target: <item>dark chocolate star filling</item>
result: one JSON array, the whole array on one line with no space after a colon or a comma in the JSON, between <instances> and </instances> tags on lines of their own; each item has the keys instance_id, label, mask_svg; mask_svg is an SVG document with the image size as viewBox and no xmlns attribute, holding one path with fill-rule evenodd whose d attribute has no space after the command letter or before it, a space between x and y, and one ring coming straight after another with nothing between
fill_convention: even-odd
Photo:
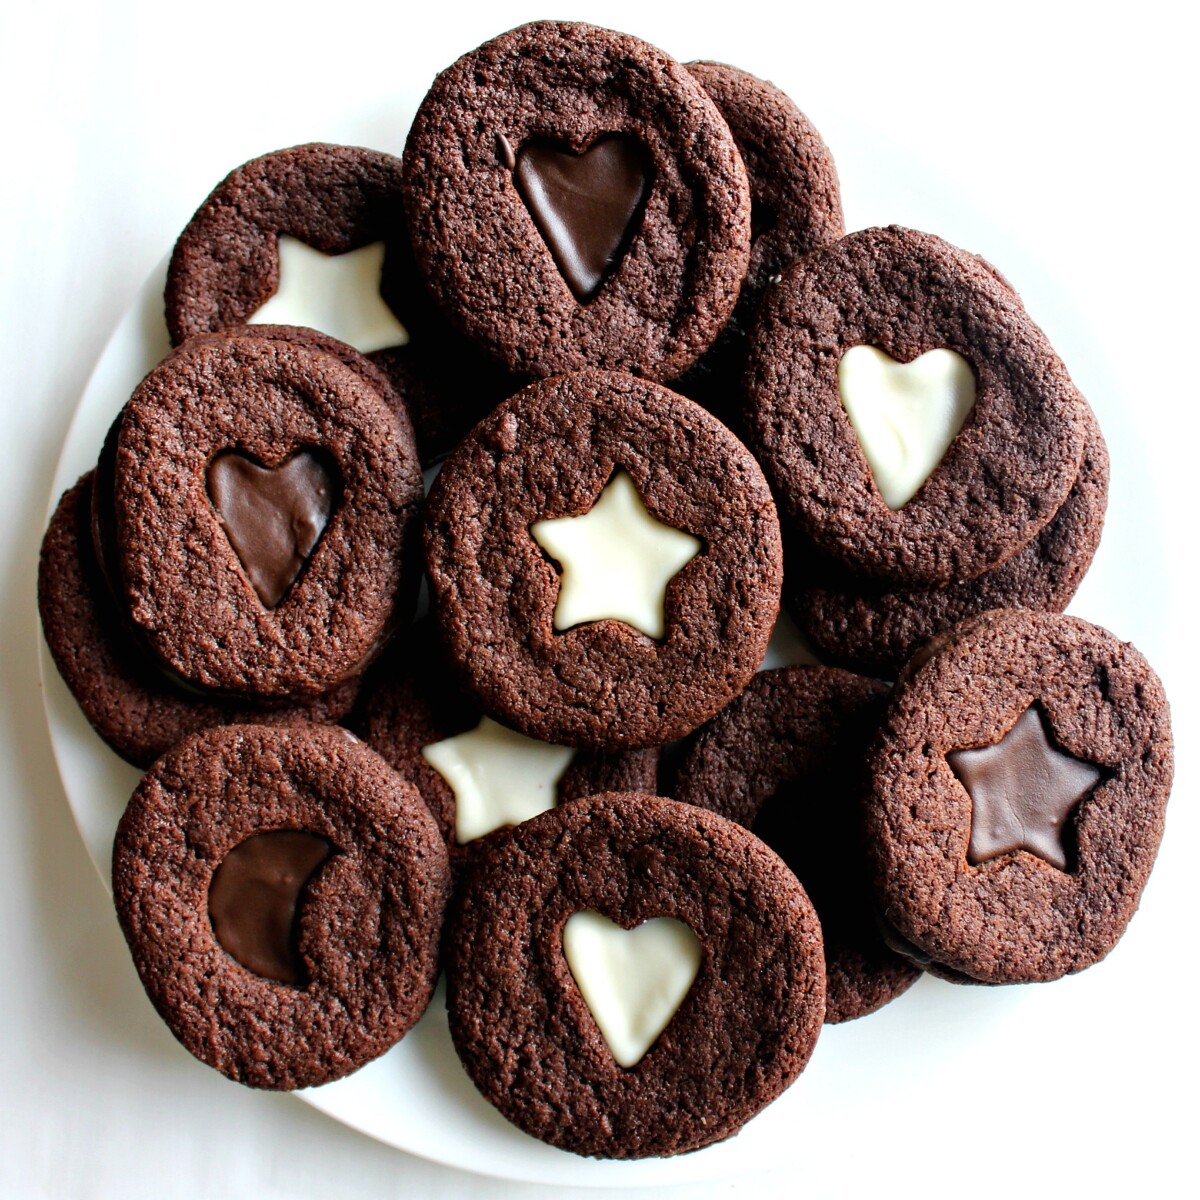
<instances>
[{"instance_id":1,"label":"dark chocolate star filling","mask_svg":"<svg viewBox=\"0 0 1200 1200\"><path fill-rule=\"evenodd\" d=\"M973 801L968 861L974 866L1015 850L1027 850L1062 871L1068 870L1068 855L1062 839L1070 816L1101 779L1104 771L1057 748L1052 741L1045 718L1036 705L1028 708L999 742L983 748L955 750L945 757Z\"/></svg>"}]
</instances>

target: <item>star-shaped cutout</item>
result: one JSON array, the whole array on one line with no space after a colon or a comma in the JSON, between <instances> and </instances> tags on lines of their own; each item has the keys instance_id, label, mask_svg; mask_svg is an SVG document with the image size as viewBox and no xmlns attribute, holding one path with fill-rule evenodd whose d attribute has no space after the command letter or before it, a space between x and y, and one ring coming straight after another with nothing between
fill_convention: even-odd
<instances>
[{"instance_id":1,"label":"star-shaped cutout","mask_svg":"<svg viewBox=\"0 0 1200 1200\"><path fill-rule=\"evenodd\" d=\"M409 335L379 294L385 248L381 241L342 254L327 255L288 235L278 237L279 279L277 291L247 319L247 323L302 326L318 330L348 344L364 354L409 343Z\"/></svg>"},{"instance_id":2,"label":"star-shaped cutout","mask_svg":"<svg viewBox=\"0 0 1200 1200\"><path fill-rule=\"evenodd\" d=\"M657 640L665 634L664 596L669 580L702 549L701 540L656 520L649 514L629 474L618 469L587 514L540 521L530 527L534 540L560 565L560 591L553 618L554 629L562 631L587 622L609 619L623 622Z\"/></svg>"},{"instance_id":3,"label":"star-shaped cutout","mask_svg":"<svg viewBox=\"0 0 1200 1200\"><path fill-rule=\"evenodd\" d=\"M420 753L448 783L455 796L455 836L459 846L504 826L518 824L554 807L557 801L557 785L575 753L573 749L531 739L484 717L473 730L423 747Z\"/></svg>"},{"instance_id":4,"label":"star-shaped cutout","mask_svg":"<svg viewBox=\"0 0 1200 1200\"><path fill-rule=\"evenodd\" d=\"M1067 871L1068 863L1062 837L1069 816L1100 780L1104 772L1096 765L1077 759L1053 746L1044 717L1036 706L1029 707L999 742L984 748L958 750L947 754L947 761L971 798L973 808L968 860L973 866L1014 850L1028 850L1060 870Z\"/></svg>"}]
</instances>

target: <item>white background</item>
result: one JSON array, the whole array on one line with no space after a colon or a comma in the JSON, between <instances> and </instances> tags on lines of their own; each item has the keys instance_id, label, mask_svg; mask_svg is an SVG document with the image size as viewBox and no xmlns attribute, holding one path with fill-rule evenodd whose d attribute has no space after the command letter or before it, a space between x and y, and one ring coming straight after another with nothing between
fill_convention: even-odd
<instances>
[{"instance_id":1,"label":"white background","mask_svg":"<svg viewBox=\"0 0 1200 1200\"><path fill-rule=\"evenodd\" d=\"M1031 992L1019 1009L1038 1018L990 1027L954 1067L923 1082L910 1103L881 1113L864 1076L864 1123L818 1145L795 1129L793 1162L757 1178L687 1186L680 1197L747 1195L1181 1195L1195 1187L1189 1159L1196 1123L1196 901L1188 855L1196 842L1194 590L1186 561L1195 551L1197 301L1194 31L1181 22L1182 4L1129 4L1117 20L1105 4L788 4L783 12L744 0L724 5L581 4L556 12L520 4L170 5L129 1L74 7L7 0L0 12L0 225L6 250L0 292L4 466L0 605L3 834L0 838L0 1196L19 1197L565 1196L575 1191L502 1184L424 1162L356 1135L292 1099L244 1091L190 1060L148 1010L100 882L73 827L49 749L38 691L34 578L52 471L71 410L112 325L209 189L234 165L267 150L308 140L343 141L399 153L406 117L394 95L424 88L435 71L491 35L534 16L585 18L646 37L679 57L727 60L783 85L823 132L837 157L851 227L894 220L932 230L992 258L1016 285L1103 416L1114 461L1114 497L1125 465L1148 455L1159 495L1146 488L1111 519L1143 522L1147 562L1167 547L1170 586L1134 559L1113 610L1145 607L1133 636L1162 673L1173 702L1179 764L1164 853L1128 937L1107 962L1078 978ZM909 211L887 212L852 187L864 166L839 154L839 131L860 150L873 139L907 177Z\"/></svg>"}]
</instances>

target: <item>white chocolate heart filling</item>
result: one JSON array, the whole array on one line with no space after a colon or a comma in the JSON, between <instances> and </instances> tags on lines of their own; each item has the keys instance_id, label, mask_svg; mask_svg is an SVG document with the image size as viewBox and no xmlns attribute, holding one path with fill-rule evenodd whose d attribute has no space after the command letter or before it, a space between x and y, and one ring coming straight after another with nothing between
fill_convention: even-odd
<instances>
[{"instance_id":1,"label":"white chocolate heart filling","mask_svg":"<svg viewBox=\"0 0 1200 1200\"><path fill-rule=\"evenodd\" d=\"M669 917L656 917L628 931L596 912L584 910L571 914L563 928L563 947L568 966L600 1031L619 1066L629 1068L639 1062L667 1026L692 986L701 964L701 944L693 931L684 923Z\"/></svg>"},{"instance_id":2,"label":"white chocolate heart filling","mask_svg":"<svg viewBox=\"0 0 1200 1200\"><path fill-rule=\"evenodd\" d=\"M457 844L463 845L500 827L516 825L554 807L557 801L557 785L575 753L573 749L534 740L484 717L473 730L423 747L420 753L446 781L455 795L455 832Z\"/></svg>"},{"instance_id":3,"label":"white chocolate heart filling","mask_svg":"<svg viewBox=\"0 0 1200 1200\"><path fill-rule=\"evenodd\" d=\"M907 504L940 462L974 406L976 395L975 375L968 361L953 350L934 349L907 363L900 363L876 347L861 345L846 351L838 365L839 396L852 424L879 492L893 512Z\"/></svg>"},{"instance_id":4,"label":"white chocolate heart filling","mask_svg":"<svg viewBox=\"0 0 1200 1200\"><path fill-rule=\"evenodd\" d=\"M278 236L279 282L276 292L246 320L248 324L277 324L310 327L343 341L364 354L409 343L409 334L382 299L380 292L385 246L381 241L338 255L326 255L287 235Z\"/></svg>"},{"instance_id":5,"label":"white chocolate heart filling","mask_svg":"<svg viewBox=\"0 0 1200 1200\"><path fill-rule=\"evenodd\" d=\"M553 617L554 629L562 631L583 623L605 619L619 620L658 640L665 632L664 592L671 578L700 551L702 544L696 537L668 526L650 515L628 473L618 470L587 514L539 521L529 528L534 540L561 565L560 591Z\"/></svg>"}]
</instances>

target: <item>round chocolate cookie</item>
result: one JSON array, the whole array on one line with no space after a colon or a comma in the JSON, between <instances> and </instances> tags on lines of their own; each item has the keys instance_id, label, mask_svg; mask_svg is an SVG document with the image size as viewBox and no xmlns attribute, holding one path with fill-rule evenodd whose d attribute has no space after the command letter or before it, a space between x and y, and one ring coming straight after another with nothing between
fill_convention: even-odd
<instances>
[{"instance_id":1,"label":"round chocolate cookie","mask_svg":"<svg viewBox=\"0 0 1200 1200\"><path fill-rule=\"evenodd\" d=\"M788 96L773 85L733 66L711 62L693 62L685 65L717 105L729 125L746 169L751 195L751 249L748 269L734 314L711 349L674 386L718 414L729 425L740 419L739 406L745 359L745 340L751 319L771 279L811 250L842 237L845 232L838 181L832 156L814 127Z\"/></svg>"},{"instance_id":2,"label":"round chocolate cookie","mask_svg":"<svg viewBox=\"0 0 1200 1200\"><path fill-rule=\"evenodd\" d=\"M893 677L924 641L964 618L994 608L1017 607L1061 612L1069 603L1091 563L1103 529L1109 477L1108 454L1095 416L1085 407L1086 433L1084 456L1074 486L1058 512L1034 539L1009 559L969 581L937 587L897 589L852 576L799 544L788 545L784 600L825 661Z\"/></svg>"},{"instance_id":3,"label":"round chocolate cookie","mask_svg":"<svg viewBox=\"0 0 1200 1200\"><path fill-rule=\"evenodd\" d=\"M366 357L347 344L311 328L262 324L253 326L234 326L213 333L195 335L168 356L191 353L201 347L222 347L242 337L279 341L330 355L351 370L397 414L402 424L408 425L407 410L403 399L386 374ZM91 533L94 553L118 610L124 605L123 589L120 584L120 567L113 526L113 495L117 446L124 416L123 408L109 428L102 446L94 476L92 495Z\"/></svg>"},{"instance_id":4,"label":"round chocolate cookie","mask_svg":"<svg viewBox=\"0 0 1200 1200\"><path fill-rule=\"evenodd\" d=\"M929 586L970 579L1008 559L1030 541L1062 505L1078 473L1085 436L1084 404L1059 359L1011 290L976 258L931 235L894 227L861 231L814 252L788 270L765 297L751 340L746 381L748 434L785 513L817 550L858 575L886 579L891 587Z\"/></svg>"},{"instance_id":5,"label":"round chocolate cookie","mask_svg":"<svg viewBox=\"0 0 1200 1200\"><path fill-rule=\"evenodd\" d=\"M1083 969L1108 954L1132 916L1157 851L1172 774L1172 747L1168 705L1157 677L1139 653L1104 630L1073 617L1011 609L983 613L940 635L907 666L894 690L872 757L873 793L867 822L878 896L885 921L944 977L990 983L1045 981Z\"/></svg>"},{"instance_id":6,"label":"round chocolate cookie","mask_svg":"<svg viewBox=\"0 0 1200 1200\"><path fill-rule=\"evenodd\" d=\"M341 1078L384 1052L407 1032L425 1010L436 983L440 934L450 881L446 850L418 793L347 731L326 726L227 727L192 736L162 758L142 780L118 826L113 855L113 893L120 922L148 997L188 1051L237 1082L284 1091Z\"/></svg>"},{"instance_id":7,"label":"round chocolate cookie","mask_svg":"<svg viewBox=\"0 0 1200 1200\"><path fill-rule=\"evenodd\" d=\"M485 717L479 705L461 685L446 658L432 621L422 620L403 640L398 640L370 672L352 725L356 732L419 790L449 846L452 865L460 868L507 828L547 809L605 791L657 792L658 748L619 752L574 750L531 739Z\"/></svg>"},{"instance_id":8,"label":"round chocolate cookie","mask_svg":"<svg viewBox=\"0 0 1200 1200\"><path fill-rule=\"evenodd\" d=\"M379 301L392 315L392 326L377 312L377 332L356 348L364 351L382 348L371 343L392 335L398 345L407 342L407 330L395 324L406 292L402 262L406 236L400 203L401 159L365 148L313 143L265 154L235 169L209 194L178 239L169 266L165 297L167 327L174 345L196 335L248 322L279 291L281 280L280 237L292 239L323 256L334 258L382 242L378 266L363 267L363 279L378 280ZM308 325L309 321L277 320L277 324Z\"/></svg>"},{"instance_id":9,"label":"round chocolate cookie","mask_svg":"<svg viewBox=\"0 0 1200 1200\"><path fill-rule=\"evenodd\" d=\"M178 239L169 267L165 299L167 324L173 343L250 322L314 327L352 344L373 360L404 399L414 423L423 459L430 460L445 452L483 414L514 389L437 315L413 262L401 205L401 159L365 148L310 143L261 156L233 170L204 201Z\"/></svg>"},{"instance_id":10,"label":"round chocolate cookie","mask_svg":"<svg viewBox=\"0 0 1200 1200\"><path fill-rule=\"evenodd\" d=\"M531 385L500 407L449 457L429 496L425 534L431 603L453 662L469 682L486 713L532 737L561 745L608 749L659 745L693 730L740 692L762 660L777 612L782 567L778 523L769 489L754 459L735 437L699 406L657 385L621 373L586 371Z\"/></svg>"},{"instance_id":11,"label":"round chocolate cookie","mask_svg":"<svg viewBox=\"0 0 1200 1200\"><path fill-rule=\"evenodd\" d=\"M659 50L634 38L583 24L545 21L523 26L484 44L439 75L415 117L404 152L404 201L417 264L446 316L506 368L523 375L543 376L589 367L624 369L659 380L677 377L709 346L734 308L750 249L750 200L746 177L735 143L720 112L687 70Z\"/></svg>"},{"instance_id":12,"label":"round chocolate cookie","mask_svg":"<svg viewBox=\"0 0 1200 1200\"><path fill-rule=\"evenodd\" d=\"M92 551L90 525L92 476L90 472L63 495L44 537L38 576L38 602L45 639L61 676L95 731L118 755L138 767L147 767L184 736L211 725L252 723L335 722L347 715L359 694L360 679L356 677L337 686L332 692L308 701L271 708L231 704L181 689L163 673L130 634L116 612Z\"/></svg>"},{"instance_id":13,"label":"round chocolate cookie","mask_svg":"<svg viewBox=\"0 0 1200 1200\"><path fill-rule=\"evenodd\" d=\"M288 340L245 334L183 348L159 365L139 386L121 416L112 459L112 538L124 603L138 632L163 666L193 687L261 698L320 694L362 670L414 598L416 582L409 529L417 516L423 485L410 428L356 372L322 349Z\"/></svg>"},{"instance_id":14,"label":"round chocolate cookie","mask_svg":"<svg viewBox=\"0 0 1200 1200\"><path fill-rule=\"evenodd\" d=\"M447 1003L452 1039L469 1075L486 1098L524 1132L578 1154L620 1158L674 1155L727 1138L789 1085L805 1066L820 1029L824 1010L824 973L820 926L804 891L777 855L738 825L697 807L637 794L604 794L548 812L508 832L468 875L447 929Z\"/></svg>"},{"instance_id":15,"label":"round chocolate cookie","mask_svg":"<svg viewBox=\"0 0 1200 1200\"><path fill-rule=\"evenodd\" d=\"M827 975L826 1022L848 1021L875 1011L907 989L921 973L884 944L875 921L873 892L862 831L862 804L869 785L865 763L866 750L882 716L888 690L886 684L833 668L804 666L759 672L740 696L693 736L685 749L671 793L675 799L710 809L753 831L785 859L811 897L822 925Z\"/></svg>"}]
</instances>

